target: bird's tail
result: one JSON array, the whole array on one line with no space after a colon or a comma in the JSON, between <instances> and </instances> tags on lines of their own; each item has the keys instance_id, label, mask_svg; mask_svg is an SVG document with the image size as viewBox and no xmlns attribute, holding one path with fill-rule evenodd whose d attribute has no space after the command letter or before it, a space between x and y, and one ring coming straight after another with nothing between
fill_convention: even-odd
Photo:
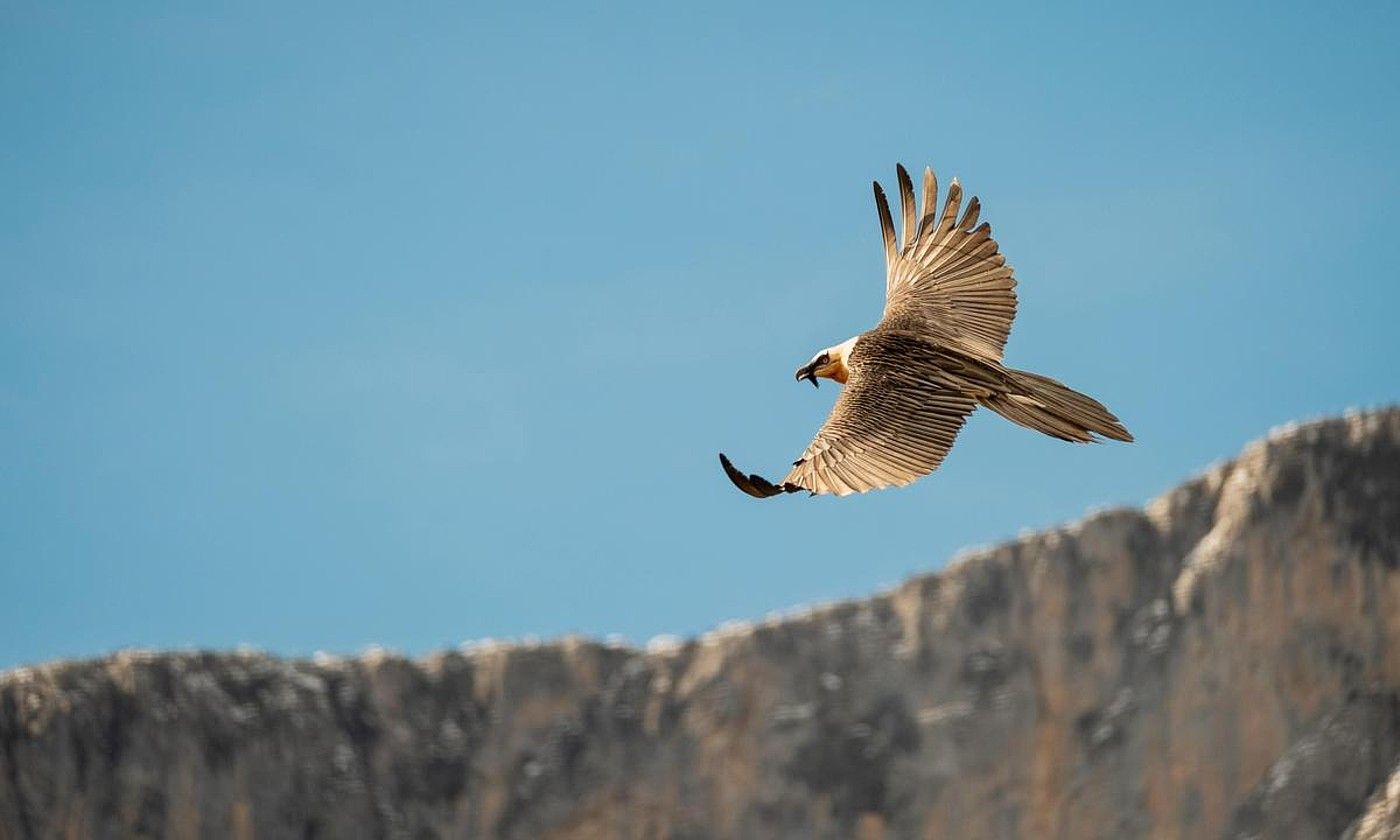
<instances>
[{"instance_id":1,"label":"bird's tail","mask_svg":"<svg viewBox=\"0 0 1400 840\"><path fill-rule=\"evenodd\" d=\"M982 404L1009 420L1026 427L1060 439L1072 442L1094 442L1097 436L1125 442L1133 442L1133 437L1114 415L1101 403L1051 378L1024 371L1005 369L1010 388L982 399Z\"/></svg>"}]
</instances>

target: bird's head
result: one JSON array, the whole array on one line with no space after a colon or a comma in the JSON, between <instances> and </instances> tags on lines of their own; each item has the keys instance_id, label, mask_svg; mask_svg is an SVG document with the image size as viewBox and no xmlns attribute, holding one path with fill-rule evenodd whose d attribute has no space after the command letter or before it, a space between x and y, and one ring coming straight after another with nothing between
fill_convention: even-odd
<instances>
[{"instance_id":1,"label":"bird's head","mask_svg":"<svg viewBox=\"0 0 1400 840\"><path fill-rule=\"evenodd\" d=\"M849 339L841 344L825 349L818 353L806 364L796 371L795 380L808 380L816 387L818 377L828 378L843 384L847 382L849 376L848 357L858 337Z\"/></svg>"}]
</instances>

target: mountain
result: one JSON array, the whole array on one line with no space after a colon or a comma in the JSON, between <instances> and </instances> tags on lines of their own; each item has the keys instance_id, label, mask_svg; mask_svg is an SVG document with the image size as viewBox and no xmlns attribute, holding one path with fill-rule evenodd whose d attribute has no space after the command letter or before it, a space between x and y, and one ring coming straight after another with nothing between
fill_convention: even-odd
<instances>
[{"instance_id":1,"label":"mountain","mask_svg":"<svg viewBox=\"0 0 1400 840\"><path fill-rule=\"evenodd\" d=\"M0 675L0 837L301 837L704 838L1397 837L1400 829L1400 407L1283 428L1139 510L1121 509L973 554L888 592L641 650L571 639L549 644L477 646L414 660L383 654L290 661L253 653L120 653L104 659L17 669Z\"/></svg>"}]
</instances>

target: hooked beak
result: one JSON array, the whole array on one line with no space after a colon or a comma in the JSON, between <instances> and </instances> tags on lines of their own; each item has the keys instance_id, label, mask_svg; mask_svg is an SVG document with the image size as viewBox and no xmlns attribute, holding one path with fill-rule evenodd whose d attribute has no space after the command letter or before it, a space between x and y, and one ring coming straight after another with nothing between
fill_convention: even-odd
<instances>
[{"instance_id":1,"label":"hooked beak","mask_svg":"<svg viewBox=\"0 0 1400 840\"><path fill-rule=\"evenodd\" d=\"M810 381L814 387L819 387L818 381L815 373L817 366L816 361L800 368L796 371L795 380L800 381L805 379Z\"/></svg>"}]
</instances>

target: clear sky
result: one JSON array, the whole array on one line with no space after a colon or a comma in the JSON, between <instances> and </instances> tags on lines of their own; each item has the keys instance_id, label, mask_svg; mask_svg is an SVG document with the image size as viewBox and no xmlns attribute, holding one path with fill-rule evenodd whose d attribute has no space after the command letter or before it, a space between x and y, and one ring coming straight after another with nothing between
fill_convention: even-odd
<instances>
[{"instance_id":1,"label":"clear sky","mask_svg":"<svg viewBox=\"0 0 1400 840\"><path fill-rule=\"evenodd\" d=\"M963 4L856 9L866 4L654 4L581 11L586 4L282 4L5 3L0 27L0 666L125 647L256 646L290 654L355 651L371 643L415 653L480 637L686 633L804 602L864 594L942 564L960 547L994 542L1111 504L1140 504L1279 423L1400 398L1400 8L1393 4ZM978 196L1020 280L1021 307L1006 361L1057 377L1106 401L1139 437L1135 445L1068 446L978 411L940 472L910 488L858 497L753 501L727 484L715 452L774 478L808 443L838 391L793 382L792 371L816 351L873 325L882 309L883 263L869 181L891 182L896 161L957 177Z\"/></svg>"}]
</instances>

